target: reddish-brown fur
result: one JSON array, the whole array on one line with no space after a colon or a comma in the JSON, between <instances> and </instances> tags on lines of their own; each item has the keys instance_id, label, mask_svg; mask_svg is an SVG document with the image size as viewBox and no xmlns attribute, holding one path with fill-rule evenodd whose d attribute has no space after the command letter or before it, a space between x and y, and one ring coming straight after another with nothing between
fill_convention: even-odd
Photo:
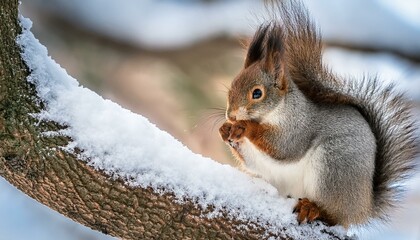
<instances>
[{"instance_id":1,"label":"reddish-brown fur","mask_svg":"<svg viewBox=\"0 0 420 240\"><path fill-rule=\"evenodd\" d=\"M237 121L233 123L225 122L219 130L221 136L224 141L228 141L230 140L236 142L241 142L243 139L245 137L250 140L253 144L263 152L274 158L278 157L277 156L276 151L273 144L267 141L267 139L263 137L269 131L273 131L273 127L276 128L276 126L272 126L265 124L261 124L254 121ZM239 153L236 153L239 157Z\"/></svg>"}]
</instances>

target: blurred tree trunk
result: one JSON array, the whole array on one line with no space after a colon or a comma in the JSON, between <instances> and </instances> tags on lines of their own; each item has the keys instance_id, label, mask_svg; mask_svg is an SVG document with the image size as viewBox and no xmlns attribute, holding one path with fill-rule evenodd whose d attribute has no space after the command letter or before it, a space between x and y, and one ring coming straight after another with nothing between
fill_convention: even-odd
<instances>
[{"instance_id":1,"label":"blurred tree trunk","mask_svg":"<svg viewBox=\"0 0 420 240\"><path fill-rule=\"evenodd\" d=\"M55 131L63 127L53 122L43 122L36 124L37 120L30 117L29 113L39 112L43 106L36 103L36 94L33 86L25 80L29 72L21 58L19 48L14 40L21 30L17 20L18 12L18 0L1 0L0 5L0 117L0 175L12 184L31 197L77 222L106 234L126 239L149 239L153 238L166 239L261 239L265 229L259 227L255 224L229 220L225 218L208 219L199 216L206 210L197 208L191 203L180 204L175 202L171 194L161 195L154 193L152 189L132 188L125 186L122 181L112 180L102 173L91 168L71 154L58 150L58 146L65 146L70 140L64 137L46 137L39 134L44 131ZM250 227L246 232L240 229L240 224L246 224ZM325 236L335 237L326 230Z\"/></svg>"}]
</instances>

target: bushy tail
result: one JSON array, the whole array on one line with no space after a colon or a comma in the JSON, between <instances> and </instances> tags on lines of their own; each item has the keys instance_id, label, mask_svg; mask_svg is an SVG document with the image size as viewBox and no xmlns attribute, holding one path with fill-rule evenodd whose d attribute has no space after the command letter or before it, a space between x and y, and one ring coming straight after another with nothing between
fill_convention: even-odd
<instances>
[{"instance_id":1,"label":"bushy tail","mask_svg":"<svg viewBox=\"0 0 420 240\"><path fill-rule=\"evenodd\" d=\"M401 181L407 178L416 166L415 160L419 153L419 140L416 136L416 123L412 115L412 106L402 93L398 93L393 85L383 85L379 79L366 77L360 80L352 79L345 80L336 76L322 64L322 45L319 33L310 19L307 11L301 2L293 0L285 1L277 1L273 0L271 5L274 18L277 24L272 24L273 27L282 27L285 36L283 40L286 47L286 64L289 75L303 93L310 99L316 102L352 105L360 111L369 124L377 140L377 147L373 185L374 208L372 210L372 217L384 218L391 207L395 206L398 202L400 194L403 189Z\"/></svg>"}]
</instances>

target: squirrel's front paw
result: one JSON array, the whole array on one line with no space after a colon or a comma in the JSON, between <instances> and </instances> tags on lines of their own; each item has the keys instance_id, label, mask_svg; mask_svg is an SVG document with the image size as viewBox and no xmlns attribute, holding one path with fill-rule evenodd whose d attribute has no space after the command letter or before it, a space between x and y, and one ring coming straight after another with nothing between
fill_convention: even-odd
<instances>
[{"instance_id":1,"label":"squirrel's front paw","mask_svg":"<svg viewBox=\"0 0 420 240\"><path fill-rule=\"evenodd\" d=\"M230 122L225 122L219 129L219 133L222 138L225 142L229 140L230 133L232 125Z\"/></svg>"},{"instance_id":2,"label":"squirrel's front paw","mask_svg":"<svg viewBox=\"0 0 420 240\"><path fill-rule=\"evenodd\" d=\"M246 127L246 123L243 121L238 121L233 124L230 130L229 140L231 140L237 142L242 139L245 135Z\"/></svg>"}]
</instances>

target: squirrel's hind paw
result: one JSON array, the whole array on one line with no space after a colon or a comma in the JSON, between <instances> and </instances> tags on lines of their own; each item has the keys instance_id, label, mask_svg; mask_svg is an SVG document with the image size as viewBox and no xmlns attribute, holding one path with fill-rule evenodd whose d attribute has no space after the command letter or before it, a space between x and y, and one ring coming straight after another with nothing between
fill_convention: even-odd
<instances>
[{"instance_id":1,"label":"squirrel's hind paw","mask_svg":"<svg viewBox=\"0 0 420 240\"><path fill-rule=\"evenodd\" d=\"M300 224L306 221L307 223L311 223L316 220L319 220L326 224L326 225L331 226L337 225L337 222L332 219L328 214L315 203L310 201L308 198L299 198L298 202L294 208L292 213L297 213L297 220L299 224Z\"/></svg>"},{"instance_id":2,"label":"squirrel's hind paw","mask_svg":"<svg viewBox=\"0 0 420 240\"><path fill-rule=\"evenodd\" d=\"M320 210L318 206L314 203L309 201L309 199L305 198L301 199L299 199L297 204L296 205L293 210L293 213L297 213L297 219L299 224L303 223L306 219L307 223L310 223L319 219L320 215Z\"/></svg>"}]
</instances>

